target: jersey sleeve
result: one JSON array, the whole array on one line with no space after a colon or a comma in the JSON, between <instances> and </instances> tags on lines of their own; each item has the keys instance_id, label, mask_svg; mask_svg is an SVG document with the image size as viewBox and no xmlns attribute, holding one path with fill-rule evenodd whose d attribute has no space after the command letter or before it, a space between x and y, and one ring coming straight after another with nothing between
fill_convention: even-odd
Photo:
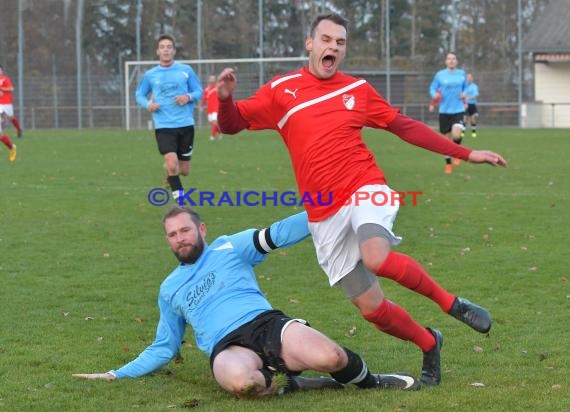
<instances>
[{"instance_id":1,"label":"jersey sleeve","mask_svg":"<svg viewBox=\"0 0 570 412\"><path fill-rule=\"evenodd\" d=\"M142 376L152 372L168 364L177 354L181 346L186 327L186 323L184 318L174 313L168 303L159 295L160 320L157 327L156 336L154 342L149 346L135 359L117 370L109 371L118 378L134 378Z\"/></svg>"},{"instance_id":2,"label":"jersey sleeve","mask_svg":"<svg viewBox=\"0 0 570 412\"><path fill-rule=\"evenodd\" d=\"M136 90L136 94L135 95L137 104L146 109L149 103L148 98L149 94L152 90L150 82L148 76L144 75L138 86Z\"/></svg>"},{"instance_id":3,"label":"jersey sleeve","mask_svg":"<svg viewBox=\"0 0 570 412\"><path fill-rule=\"evenodd\" d=\"M236 105L242 117L248 124L248 129L253 130L276 129L276 120L271 109L272 105L272 90L268 83L259 89L254 95L244 100L237 101Z\"/></svg>"},{"instance_id":4,"label":"jersey sleeve","mask_svg":"<svg viewBox=\"0 0 570 412\"><path fill-rule=\"evenodd\" d=\"M388 126L400 111L393 107L371 86L367 83L368 90L367 105L367 119L366 126L376 128L384 128Z\"/></svg>"},{"instance_id":5,"label":"jersey sleeve","mask_svg":"<svg viewBox=\"0 0 570 412\"><path fill-rule=\"evenodd\" d=\"M268 253L278 248L282 248L291 246L307 238L310 234L308 227L308 217L306 212L302 212L273 223L270 227L262 229L250 229L236 234L231 237L232 244L243 260L253 265L257 265L263 261Z\"/></svg>"},{"instance_id":6,"label":"jersey sleeve","mask_svg":"<svg viewBox=\"0 0 570 412\"><path fill-rule=\"evenodd\" d=\"M459 158L463 160L467 161L472 150L464 146L455 143L436 132L426 125L399 113L386 129L400 138L405 141L416 146L438 153Z\"/></svg>"},{"instance_id":7,"label":"jersey sleeve","mask_svg":"<svg viewBox=\"0 0 570 412\"><path fill-rule=\"evenodd\" d=\"M437 72L430 85L429 90L429 94L430 98L435 98L439 88L440 88L439 82L439 78Z\"/></svg>"},{"instance_id":8,"label":"jersey sleeve","mask_svg":"<svg viewBox=\"0 0 570 412\"><path fill-rule=\"evenodd\" d=\"M188 88L191 99L192 102L196 103L201 101L203 94L203 89L201 84L198 78L193 69L189 66L187 66L189 75L188 80Z\"/></svg>"}]
</instances>

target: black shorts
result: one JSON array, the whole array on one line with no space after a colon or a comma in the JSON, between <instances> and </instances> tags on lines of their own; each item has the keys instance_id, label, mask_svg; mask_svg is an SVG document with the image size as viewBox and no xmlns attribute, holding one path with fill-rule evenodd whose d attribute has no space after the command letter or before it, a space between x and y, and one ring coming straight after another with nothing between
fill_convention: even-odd
<instances>
[{"instance_id":1,"label":"black shorts","mask_svg":"<svg viewBox=\"0 0 570 412\"><path fill-rule=\"evenodd\" d=\"M155 136L160 154L176 153L179 160L187 161L191 160L193 148L194 136L194 126L185 126L187 127L175 128L161 128L155 130Z\"/></svg>"},{"instance_id":2,"label":"black shorts","mask_svg":"<svg viewBox=\"0 0 570 412\"><path fill-rule=\"evenodd\" d=\"M452 128L454 124L458 124L464 127L464 112L452 114L447 114L439 113L439 119L440 133L445 134L451 132Z\"/></svg>"},{"instance_id":3,"label":"black shorts","mask_svg":"<svg viewBox=\"0 0 570 412\"><path fill-rule=\"evenodd\" d=\"M478 114L478 112L476 104L472 103L471 103L467 105L469 106L468 107L465 113L468 116L473 116L477 114Z\"/></svg>"},{"instance_id":4,"label":"black shorts","mask_svg":"<svg viewBox=\"0 0 570 412\"><path fill-rule=\"evenodd\" d=\"M281 357L281 333L285 325L291 321L298 321L307 325L309 324L301 319L293 319L285 315L282 311L276 310L269 310L259 315L251 321L243 325L230 333L217 343L210 357L210 365L213 369L213 363L216 356L221 352L230 346L235 345L251 349L262 359L264 367L273 372L279 372L291 375L301 373L297 371L291 371L286 368L285 363Z\"/></svg>"}]
</instances>

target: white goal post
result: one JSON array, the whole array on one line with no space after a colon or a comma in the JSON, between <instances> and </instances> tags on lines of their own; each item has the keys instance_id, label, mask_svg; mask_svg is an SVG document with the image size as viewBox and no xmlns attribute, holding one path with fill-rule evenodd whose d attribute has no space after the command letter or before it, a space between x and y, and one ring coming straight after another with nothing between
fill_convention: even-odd
<instances>
[{"instance_id":1,"label":"white goal post","mask_svg":"<svg viewBox=\"0 0 570 412\"><path fill-rule=\"evenodd\" d=\"M223 59L181 60L175 61L190 65L198 76L203 86L211 74L217 75L226 67L234 67L237 73L239 85L235 95L236 99L246 98L253 94L261 85L276 75L283 74L301 67L307 61L307 57L291 57L287 58L257 58ZM150 113L137 105L135 98L136 87L145 72L160 63L157 61L124 61L124 80L125 120L126 130L153 128ZM206 115L196 111L195 118L197 127L207 125ZM199 105L195 104L195 108Z\"/></svg>"}]
</instances>

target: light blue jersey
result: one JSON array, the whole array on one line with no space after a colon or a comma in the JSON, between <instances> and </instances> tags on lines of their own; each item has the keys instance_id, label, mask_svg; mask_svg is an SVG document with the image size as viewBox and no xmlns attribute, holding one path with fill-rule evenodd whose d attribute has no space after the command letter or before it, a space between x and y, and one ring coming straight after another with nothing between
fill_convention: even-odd
<instances>
[{"instance_id":1,"label":"light blue jersey","mask_svg":"<svg viewBox=\"0 0 570 412\"><path fill-rule=\"evenodd\" d=\"M175 63L168 67L156 66L145 73L136 91L136 101L142 107L147 108L148 104L152 101L159 104L160 108L152 114L154 125L156 129L165 128L176 128L190 126L194 125L194 119L193 115L194 107L194 103L199 103L202 97L203 91L202 87L198 78L191 67L185 64ZM176 95L188 95L192 98L188 104L180 106L175 100Z\"/></svg>"},{"instance_id":2,"label":"light blue jersey","mask_svg":"<svg viewBox=\"0 0 570 412\"><path fill-rule=\"evenodd\" d=\"M467 99L467 103L470 104L477 104L477 98L479 95L479 89L477 85L473 82L469 83L468 83L465 91Z\"/></svg>"},{"instance_id":3,"label":"light blue jersey","mask_svg":"<svg viewBox=\"0 0 570 412\"><path fill-rule=\"evenodd\" d=\"M439 107L439 114L452 114L463 113L465 110L464 102L460 94L465 91L467 85L466 82L466 75L464 71L460 69L450 70L444 69L437 72L430 86L429 91L430 97L435 98L437 91L440 91L442 98Z\"/></svg>"},{"instance_id":4,"label":"light blue jersey","mask_svg":"<svg viewBox=\"0 0 570 412\"><path fill-rule=\"evenodd\" d=\"M265 260L267 252L278 247L286 247L294 244L309 236L307 212L302 212L272 224L269 229L259 231L251 229L229 236L221 236L210 245L206 245L202 254L194 264L180 264L161 284L158 300L160 317L154 342L135 359L112 373L119 378L138 377L149 373L167 364L178 352L182 342L187 324L192 326L198 348L210 356L216 344L229 333L250 321L260 314L272 308L258 285L253 267Z\"/></svg>"}]
</instances>

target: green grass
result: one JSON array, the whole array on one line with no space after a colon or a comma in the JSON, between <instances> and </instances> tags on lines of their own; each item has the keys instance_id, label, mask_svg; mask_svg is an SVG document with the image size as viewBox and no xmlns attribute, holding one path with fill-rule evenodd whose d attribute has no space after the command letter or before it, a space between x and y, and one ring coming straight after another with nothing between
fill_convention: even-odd
<instances>
[{"instance_id":1,"label":"green grass","mask_svg":"<svg viewBox=\"0 0 570 412\"><path fill-rule=\"evenodd\" d=\"M160 282L176 264L164 240L160 220L165 209L149 205L147 193L162 182L162 163L150 131L74 130L26 131L25 139L17 140L19 159L9 164L4 148L0 154L0 410L13 411L151 411L192 408L201 411L469 411L570 410L570 337L569 229L570 179L566 162L570 147L569 130L499 130L482 128L477 139L465 139L473 147L497 150L510 161L508 170L462 163L451 175L444 175L441 157L403 143L389 134L367 130L364 135L395 190L422 191L417 207L402 206L394 230L405 238L398 250L413 255L449 290L490 308L496 321L489 337L478 334L443 313L431 302L387 280L381 281L388 297L405 307L420 323L440 328L444 334L442 385L414 393L347 390L336 392L300 393L257 401L238 401L217 387L210 373L208 359L196 349L190 330L182 354L184 360L142 379L111 382L74 380L71 373L107 371L131 360L153 340L157 318L156 297ZM293 316L303 317L338 342L362 354L373 371L421 370L421 354L415 346L381 334L364 321L339 290L331 289L317 263L309 240L275 255L257 269L260 284L274 306ZM198 132L193 165L185 186L217 192L243 190L296 190L287 152L275 133L247 133L210 143L206 128ZM226 207L197 207L208 225L209 239L249 227L264 226L295 211L288 207Z\"/></svg>"}]
</instances>

